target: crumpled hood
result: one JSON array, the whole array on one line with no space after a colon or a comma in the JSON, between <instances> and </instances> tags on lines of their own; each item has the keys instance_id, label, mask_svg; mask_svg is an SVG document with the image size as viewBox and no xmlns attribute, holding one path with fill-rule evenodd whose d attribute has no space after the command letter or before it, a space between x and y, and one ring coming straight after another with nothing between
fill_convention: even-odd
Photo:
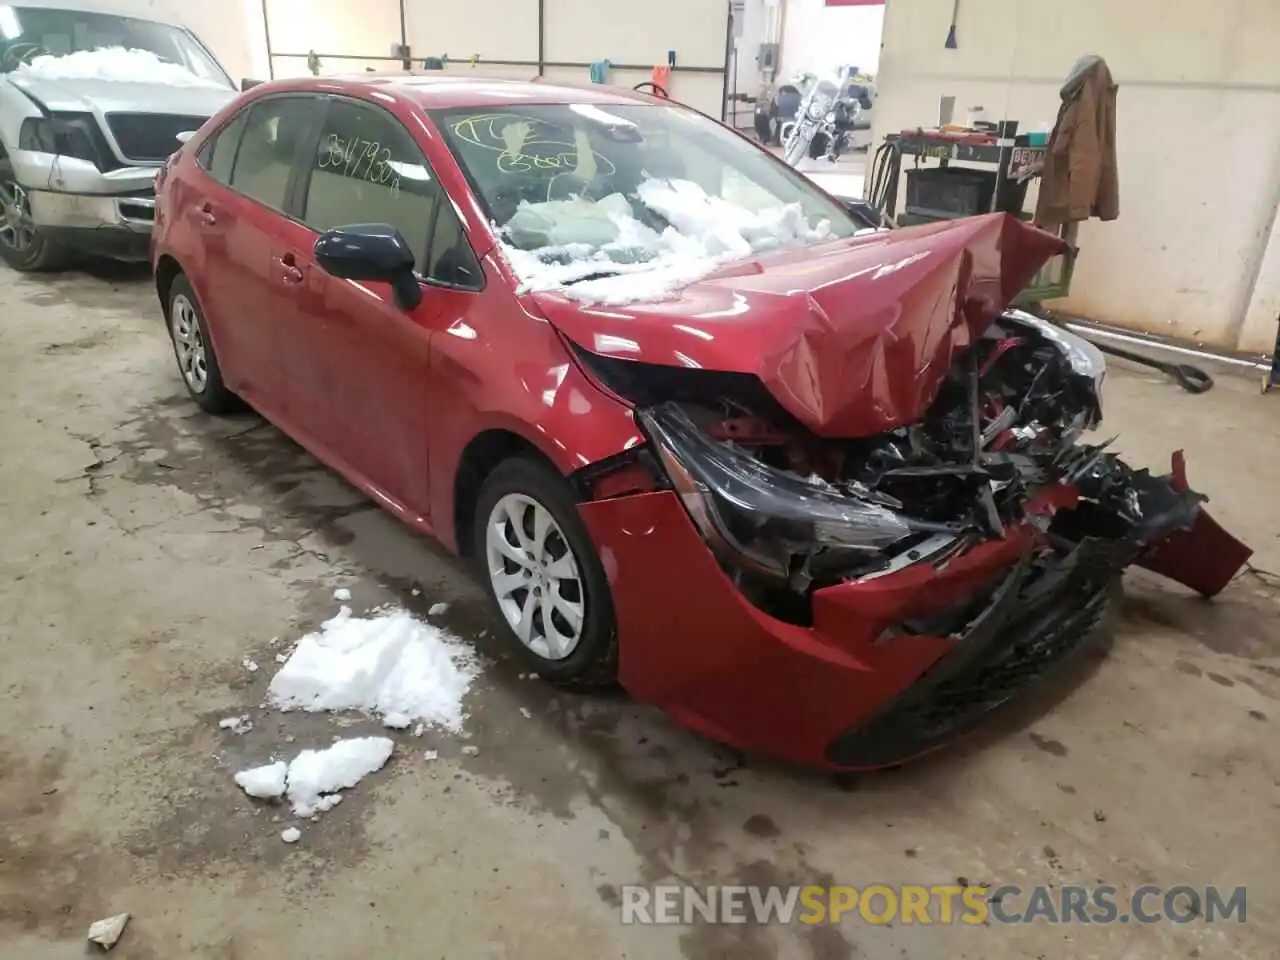
<instances>
[{"instance_id":1,"label":"crumpled hood","mask_svg":"<svg viewBox=\"0 0 1280 960\"><path fill-rule=\"evenodd\" d=\"M551 323L581 348L602 355L654 364L753 374L794 417L821 437L868 437L918 420L934 399L959 354L1065 245L1060 239L1001 213L938 224L897 230L736 263L682 290L674 299L616 307L588 307L552 292L531 295Z\"/></svg>"},{"instance_id":2,"label":"crumpled hood","mask_svg":"<svg viewBox=\"0 0 1280 960\"><path fill-rule=\"evenodd\" d=\"M210 117L238 94L231 87L172 86L159 83L94 79L52 79L7 75L6 79L52 112L98 112L102 114L116 112L147 113Z\"/></svg>"}]
</instances>

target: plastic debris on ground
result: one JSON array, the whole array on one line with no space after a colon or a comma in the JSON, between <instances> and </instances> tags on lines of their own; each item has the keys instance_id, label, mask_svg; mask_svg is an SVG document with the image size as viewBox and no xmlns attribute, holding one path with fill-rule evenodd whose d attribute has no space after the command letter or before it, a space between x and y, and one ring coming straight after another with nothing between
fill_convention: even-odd
<instances>
[{"instance_id":1,"label":"plastic debris on ground","mask_svg":"<svg viewBox=\"0 0 1280 960\"><path fill-rule=\"evenodd\" d=\"M93 922L89 928L87 936L88 940L99 945L108 950L114 947L122 935L131 915L127 912Z\"/></svg>"},{"instance_id":2,"label":"plastic debris on ground","mask_svg":"<svg viewBox=\"0 0 1280 960\"><path fill-rule=\"evenodd\" d=\"M445 614L449 608L449 604L444 602L439 602L432 605L428 610L428 616L437 616Z\"/></svg>"},{"instance_id":3,"label":"plastic debris on ground","mask_svg":"<svg viewBox=\"0 0 1280 960\"><path fill-rule=\"evenodd\" d=\"M347 602L351 600L351 590L344 588L339 588L333 591L333 599L340 602Z\"/></svg>"},{"instance_id":4,"label":"plastic debris on ground","mask_svg":"<svg viewBox=\"0 0 1280 960\"><path fill-rule=\"evenodd\" d=\"M660 232L638 219L630 201L620 193L594 201L581 198L523 204L502 228L502 249L526 292L552 291L571 299L610 306L663 298L708 275L727 262L771 250L819 242L832 234L829 220L810 225L798 204L759 208L747 195L740 202L709 195L693 181L648 179L639 185L638 201L669 224ZM742 189L749 192L753 185L744 182Z\"/></svg>"},{"instance_id":5,"label":"plastic debris on ground","mask_svg":"<svg viewBox=\"0 0 1280 960\"><path fill-rule=\"evenodd\" d=\"M281 840L287 844L292 844L298 842L301 837L301 831L295 827L286 827L280 834Z\"/></svg>"},{"instance_id":6,"label":"plastic debris on ground","mask_svg":"<svg viewBox=\"0 0 1280 960\"><path fill-rule=\"evenodd\" d=\"M220 720L218 725L220 729L229 731L236 735L242 735L253 729L253 724L248 714L239 716L228 717Z\"/></svg>"},{"instance_id":7,"label":"plastic debris on ground","mask_svg":"<svg viewBox=\"0 0 1280 960\"><path fill-rule=\"evenodd\" d=\"M471 648L441 628L421 622L405 610L390 610L365 618L353 616L350 609L343 606L338 615L321 625L320 631L303 636L269 685L267 703L282 710L329 711L358 711L383 718L388 725L401 729L416 721L460 733L464 718L463 700L480 668Z\"/></svg>"},{"instance_id":8,"label":"plastic debris on ground","mask_svg":"<svg viewBox=\"0 0 1280 960\"><path fill-rule=\"evenodd\" d=\"M11 75L17 79L48 80L99 80L159 84L174 87L198 87L230 90L226 83L197 75L180 64L164 60L151 51L118 47L106 47L98 49L78 51L60 56L48 54L35 57L15 70Z\"/></svg>"}]
</instances>

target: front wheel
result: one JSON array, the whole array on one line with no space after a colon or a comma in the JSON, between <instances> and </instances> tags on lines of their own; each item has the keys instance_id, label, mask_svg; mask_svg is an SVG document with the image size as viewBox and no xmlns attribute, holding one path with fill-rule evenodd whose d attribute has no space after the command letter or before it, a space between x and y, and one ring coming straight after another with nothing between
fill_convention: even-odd
<instances>
[{"instance_id":1,"label":"front wheel","mask_svg":"<svg viewBox=\"0 0 1280 960\"><path fill-rule=\"evenodd\" d=\"M517 655L539 675L560 686L578 690L600 689L616 683L618 654L617 631L607 577L578 510L570 486L551 466L525 456L504 461L491 473L481 489L475 519L473 547L477 563L481 566L491 602L507 627Z\"/></svg>"},{"instance_id":2,"label":"front wheel","mask_svg":"<svg viewBox=\"0 0 1280 960\"><path fill-rule=\"evenodd\" d=\"M787 166L799 166L801 161L809 151L809 143L813 141L813 128L807 123L796 123L791 125L790 131L783 129L782 136L782 159L786 160Z\"/></svg>"},{"instance_id":3,"label":"front wheel","mask_svg":"<svg viewBox=\"0 0 1280 960\"><path fill-rule=\"evenodd\" d=\"M797 128L792 131L790 139L784 139L785 150L784 159L789 166L796 167L807 156L809 141L803 130Z\"/></svg>"},{"instance_id":4,"label":"front wheel","mask_svg":"<svg viewBox=\"0 0 1280 960\"><path fill-rule=\"evenodd\" d=\"M32 272L52 270L62 266L66 260L64 249L37 230L33 222L27 192L17 181L10 161L0 147L0 258L13 269L24 272Z\"/></svg>"}]
</instances>

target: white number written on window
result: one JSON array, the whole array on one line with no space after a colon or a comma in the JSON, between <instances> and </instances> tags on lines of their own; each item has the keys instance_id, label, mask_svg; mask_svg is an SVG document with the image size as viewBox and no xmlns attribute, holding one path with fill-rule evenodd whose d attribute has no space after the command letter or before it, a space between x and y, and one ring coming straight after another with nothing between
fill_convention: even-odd
<instances>
[{"instance_id":1,"label":"white number written on window","mask_svg":"<svg viewBox=\"0 0 1280 960\"><path fill-rule=\"evenodd\" d=\"M379 142L354 137L343 141L337 134L330 134L321 146L318 164L320 168L339 171L342 175L374 184L385 186L394 194L399 193L400 181L392 166L391 151Z\"/></svg>"}]
</instances>

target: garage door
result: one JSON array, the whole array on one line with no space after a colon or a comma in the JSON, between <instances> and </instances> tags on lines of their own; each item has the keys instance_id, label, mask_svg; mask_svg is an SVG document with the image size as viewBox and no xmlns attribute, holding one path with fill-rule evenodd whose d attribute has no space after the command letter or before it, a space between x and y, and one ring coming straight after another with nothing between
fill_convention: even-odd
<instances>
[{"instance_id":1,"label":"garage door","mask_svg":"<svg viewBox=\"0 0 1280 960\"><path fill-rule=\"evenodd\" d=\"M607 61L606 82L629 87L651 79L652 67L675 61L667 87L673 97L715 117L723 117L726 92L726 55L731 37L730 0L649 0L643 5L629 5L623 16L613 4L590 0L376 0L264 0L273 77L303 76L315 69L325 75L367 71L401 71L405 67L393 49L403 41L409 45L411 71L421 73L428 57L442 62L446 73L531 79L538 76L560 81L589 82L592 63Z\"/></svg>"}]
</instances>

